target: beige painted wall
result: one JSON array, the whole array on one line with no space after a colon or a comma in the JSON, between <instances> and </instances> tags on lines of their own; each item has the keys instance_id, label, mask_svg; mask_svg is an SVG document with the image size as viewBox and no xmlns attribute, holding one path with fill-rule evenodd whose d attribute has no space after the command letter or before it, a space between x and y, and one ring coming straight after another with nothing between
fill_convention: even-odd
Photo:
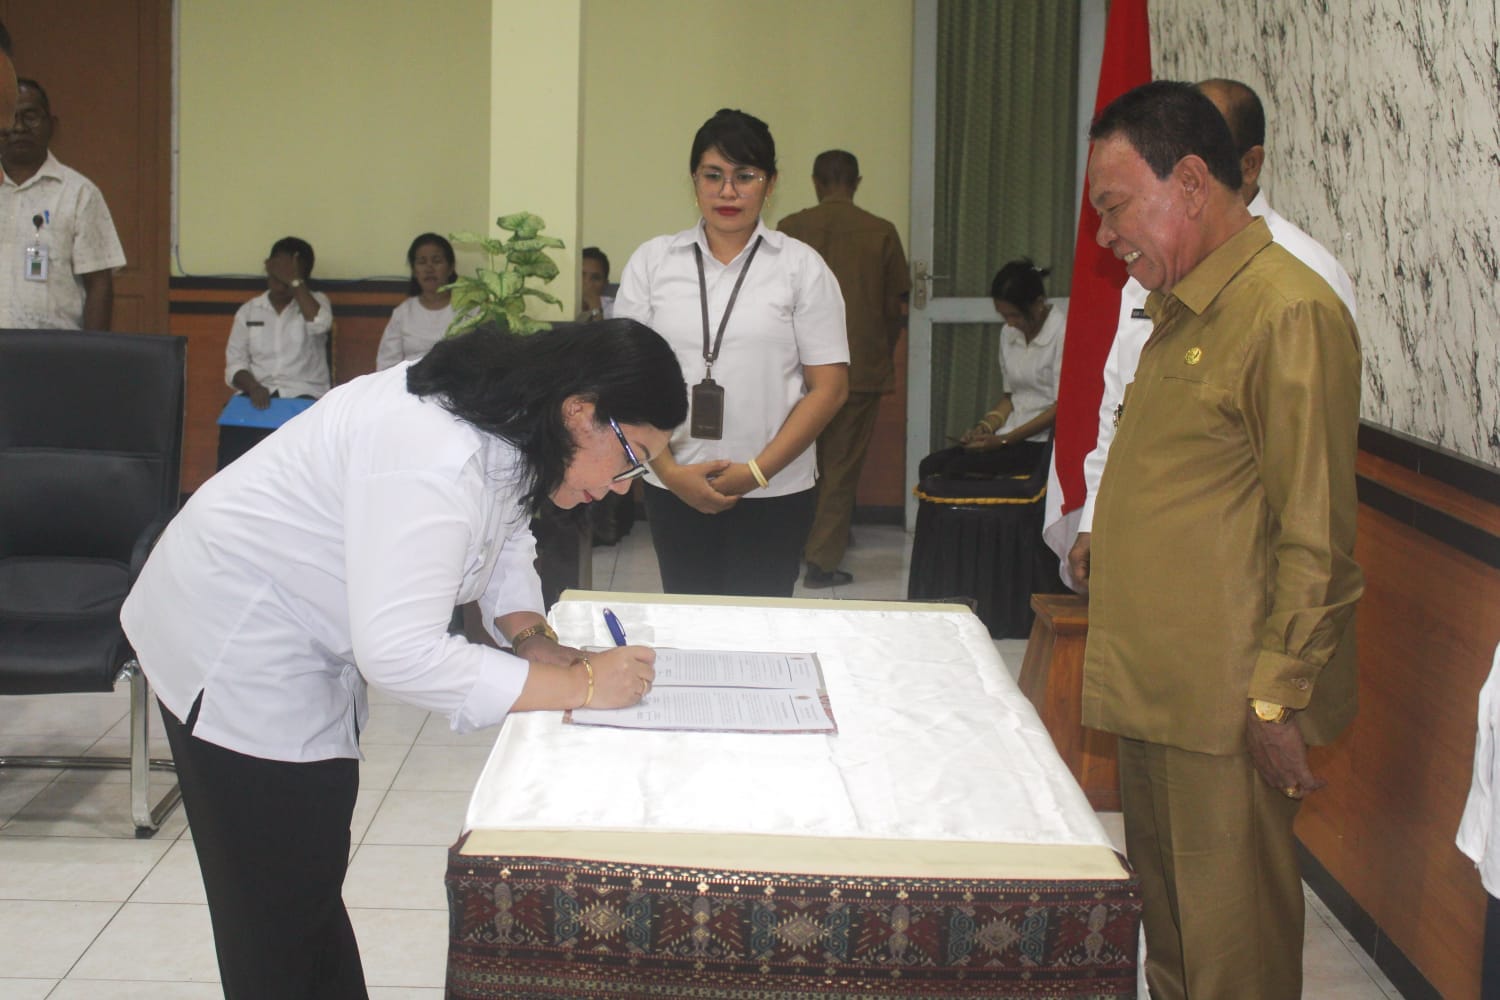
<instances>
[{"instance_id":1,"label":"beige painted wall","mask_svg":"<svg viewBox=\"0 0 1500 1000\"><path fill-rule=\"evenodd\" d=\"M571 301L576 253L587 242L603 246L618 271L639 242L696 221L686 162L693 133L719 106L741 107L767 120L777 140L782 180L766 214L770 222L813 203L810 161L822 149L841 146L858 154L865 179L859 203L906 230L909 216L911 0L765 0L749 7L674 0L578 0L546 5L517 0L446 0L438 9L395 0L262 0L250 6L223 0L183 0L180 29L178 245L182 274L255 274L272 240L292 232L311 240L318 252L318 276L341 279L403 274L405 246L421 230L479 229L501 212L528 209L548 219L548 232L568 241L561 277L548 289ZM568 50L573 34L580 38L578 59Z\"/></svg>"},{"instance_id":2,"label":"beige painted wall","mask_svg":"<svg viewBox=\"0 0 1500 1000\"><path fill-rule=\"evenodd\" d=\"M181 0L179 7L179 141L175 274L261 273L261 262L274 239L291 233L309 239L317 252L316 274L327 279L406 274L405 252L412 237L425 230L443 232L481 227L488 215L490 0L446 0L436 7L399 0Z\"/></svg>"},{"instance_id":3,"label":"beige painted wall","mask_svg":"<svg viewBox=\"0 0 1500 1000\"><path fill-rule=\"evenodd\" d=\"M647 238L693 225L697 218L688 171L688 155L695 130L720 107L740 108L766 120L776 140L781 181L765 213L769 222L815 203L810 178L813 157L827 148L844 148L858 155L864 179L858 201L865 208L894 222L906 242L909 211L912 13L910 0L773 0L734 5L678 0L584 0L583 240L606 250L616 277L632 251Z\"/></svg>"}]
</instances>

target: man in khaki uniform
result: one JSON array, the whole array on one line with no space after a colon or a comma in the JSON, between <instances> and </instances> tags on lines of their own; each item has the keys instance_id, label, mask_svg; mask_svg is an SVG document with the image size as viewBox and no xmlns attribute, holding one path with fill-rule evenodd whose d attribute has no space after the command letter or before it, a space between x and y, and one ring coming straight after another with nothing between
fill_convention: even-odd
<instances>
[{"instance_id":1,"label":"man in khaki uniform","mask_svg":"<svg viewBox=\"0 0 1500 1000\"><path fill-rule=\"evenodd\" d=\"M1301 798L1325 785L1308 767L1306 745L1335 739L1356 711L1352 616L1363 582L1353 557L1360 356L1354 320L1327 282L1276 243L1240 197L1241 169L1231 133L1215 105L1190 84L1160 81L1134 89L1108 106L1091 129L1090 198L1102 217L1097 237L1147 290L1152 329L1125 397L1093 520L1089 631L1083 695L1084 724L1117 734L1128 857L1141 876L1147 944L1147 979L1155 998L1292 998L1301 993L1303 899L1291 827Z\"/></svg>"},{"instance_id":2,"label":"man in khaki uniform","mask_svg":"<svg viewBox=\"0 0 1500 1000\"><path fill-rule=\"evenodd\" d=\"M844 298L850 355L848 399L816 440L819 481L814 521L803 553L808 566L804 586L820 588L852 582L853 576L839 568L847 548L858 483L873 432L881 396L894 388L893 353L904 323L905 299L910 283L906 259L893 224L855 206L853 199L861 180L857 159L846 151L829 150L816 157L812 179L819 204L783 219L777 228L816 249L837 278Z\"/></svg>"}]
</instances>

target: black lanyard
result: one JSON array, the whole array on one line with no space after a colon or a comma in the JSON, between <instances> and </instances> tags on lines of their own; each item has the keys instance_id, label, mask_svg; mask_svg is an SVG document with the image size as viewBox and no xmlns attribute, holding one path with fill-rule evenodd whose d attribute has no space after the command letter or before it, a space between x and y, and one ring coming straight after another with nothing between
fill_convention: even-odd
<instances>
[{"instance_id":1,"label":"black lanyard","mask_svg":"<svg viewBox=\"0 0 1500 1000\"><path fill-rule=\"evenodd\" d=\"M708 297L703 257L700 246L695 242L694 250L699 282L703 330L703 357L706 367L705 377L711 377L711 369L719 354L728 320L735 304L739 292L763 238L758 235L745 260L723 314L711 350L709 341L710 327Z\"/></svg>"}]
</instances>

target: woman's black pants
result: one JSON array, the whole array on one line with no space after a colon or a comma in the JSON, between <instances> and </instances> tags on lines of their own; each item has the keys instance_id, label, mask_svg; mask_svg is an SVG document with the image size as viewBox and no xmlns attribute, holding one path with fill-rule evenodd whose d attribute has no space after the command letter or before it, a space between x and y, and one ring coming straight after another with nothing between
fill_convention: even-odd
<instances>
[{"instance_id":1,"label":"woman's black pants","mask_svg":"<svg viewBox=\"0 0 1500 1000\"><path fill-rule=\"evenodd\" d=\"M646 484L645 491L647 513L665 593L746 596L791 596L801 568L801 554L812 524L815 505L815 490L766 499L744 498L722 514L702 514L667 490Z\"/></svg>"},{"instance_id":2,"label":"woman's black pants","mask_svg":"<svg viewBox=\"0 0 1500 1000\"><path fill-rule=\"evenodd\" d=\"M197 704L184 724L162 705L161 710L207 895L225 1000L364 1000L367 994L358 947L341 894L350 848L350 826L358 785L358 760L343 758L297 763L256 758L229 750L192 736Z\"/></svg>"}]
</instances>

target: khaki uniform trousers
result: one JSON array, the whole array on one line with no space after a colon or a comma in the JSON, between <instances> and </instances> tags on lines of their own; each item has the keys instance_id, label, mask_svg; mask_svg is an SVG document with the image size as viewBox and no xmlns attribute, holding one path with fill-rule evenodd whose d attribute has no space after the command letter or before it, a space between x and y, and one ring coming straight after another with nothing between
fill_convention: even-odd
<instances>
[{"instance_id":1,"label":"khaki uniform trousers","mask_svg":"<svg viewBox=\"0 0 1500 1000\"><path fill-rule=\"evenodd\" d=\"M1147 984L1154 1000L1290 1000L1301 996L1304 898L1291 827L1300 803L1267 786L1246 755L1214 756L1121 737L1118 754L1128 858L1140 877L1144 912Z\"/></svg>"},{"instance_id":2,"label":"khaki uniform trousers","mask_svg":"<svg viewBox=\"0 0 1500 1000\"><path fill-rule=\"evenodd\" d=\"M847 400L818 437L816 447L819 476L814 522L804 548L804 560L827 573L839 568L847 548L858 484L875 425L881 394L873 392L850 392Z\"/></svg>"}]
</instances>

